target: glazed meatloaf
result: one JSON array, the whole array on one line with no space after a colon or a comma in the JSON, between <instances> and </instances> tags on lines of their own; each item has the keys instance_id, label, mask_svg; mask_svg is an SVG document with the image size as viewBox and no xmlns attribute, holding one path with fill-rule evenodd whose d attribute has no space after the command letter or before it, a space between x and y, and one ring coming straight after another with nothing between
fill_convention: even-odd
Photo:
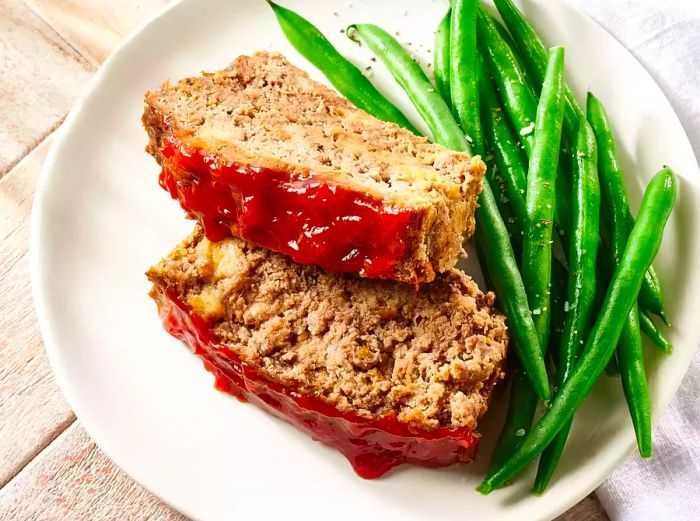
<instances>
[{"instance_id":1,"label":"glazed meatloaf","mask_svg":"<svg viewBox=\"0 0 700 521\"><path fill-rule=\"evenodd\" d=\"M143 122L151 139L147 149L162 166L160 182L191 216L199 220L211 240L219 240L232 234L258 245L286 254L299 263L317 265L329 271L358 273L365 277L418 283L432 280L436 273L451 269L462 252L463 237L473 234L475 209L485 167L480 158L450 151L391 123L385 123L365 113L288 62L279 54L262 52L237 58L227 69L163 85L159 90L147 93Z\"/></svg>"},{"instance_id":2,"label":"glazed meatloaf","mask_svg":"<svg viewBox=\"0 0 700 521\"><path fill-rule=\"evenodd\" d=\"M186 342L216 376L217 387L272 412L346 454L358 474L367 478L379 477L392 467L407 461L433 467L473 460L478 442L477 421L485 412L494 386L501 378L508 343L504 318L493 309L493 293L483 294L469 277L454 269L438 275L433 283L415 287L391 281L368 280L293 263L288 257L234 238L212 243L198 226L194 233L148 273L164 325L170 333Z\"/></svg>"}]
</instances>

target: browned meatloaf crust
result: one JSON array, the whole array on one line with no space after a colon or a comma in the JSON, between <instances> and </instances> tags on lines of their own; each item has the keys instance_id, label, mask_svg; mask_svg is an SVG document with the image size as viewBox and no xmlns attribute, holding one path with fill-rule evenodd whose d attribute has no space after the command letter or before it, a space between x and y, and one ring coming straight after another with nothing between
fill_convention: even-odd
<instances>
[{"instance_id":1,"label":"browned meatloaf crust","mask_svg":"<svg viewBox=\"0 0 700 521\"><path fill-rule=\"evenodd\" d=\"M147 273L154 285L153 296L171 294L210 326L214 338L273 381L296 389L301 393L319 397L341 411L350 411L367 418L391 415L420 429L475 427L478 419L485 413L494 384L501 379L507 345L505 319L493 309L493 293L483 294L468 276L454 269L438 276L433 283L415 287L388 281L373 281L324 272L316 267L297 265L284 256L252 245L236 238L211 243L198 226L192 235Z\"/></svg>"},{"instance_id":2,"label":"browned meatloaf crust","mask_svg":"<svg viewBox=\"0 0 700 521\"><path fill-rule=\"evenodd\" d=\"M447 150L392 124L377 120L317 82L277 53L258 52L251 56L241 56L224 70L165 84L156 91L147 93L143 121L150 138L148 150L162 166L161 183L180 202L185 210L203 224L209 238L219 239L231 233L259 245L287 254L300 263L317 265L331 271L359 273L369 278L386 278L413 283L431 281L437 273L452 269L462 251L462 240L474 232L474 214L485 168L480 158Z\"/></svg>"}]
</instances>

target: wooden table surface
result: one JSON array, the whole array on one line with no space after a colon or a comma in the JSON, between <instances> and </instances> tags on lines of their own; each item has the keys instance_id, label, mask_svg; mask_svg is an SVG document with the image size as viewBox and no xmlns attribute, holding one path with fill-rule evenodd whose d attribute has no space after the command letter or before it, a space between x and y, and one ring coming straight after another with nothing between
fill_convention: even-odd
<instances>
[{"instance_id":1,"label":"wooden table surface","mask_svg":"<svg viewBox=\"0 0 700 521\"><path fill-rule=\"evenodd\" d=\"M37 176L51 143L53 134L97 68L128 31L158 10L167 0L0 0L0 467L0 519L33 520L179 520L186 519L146 491L120 470L100 451L76 419L57 386L47 360L33 308L28 271L28 222ZM567 521L602 520L608 519L592 494L558 519Z\"/></svg>"}]
</instances>

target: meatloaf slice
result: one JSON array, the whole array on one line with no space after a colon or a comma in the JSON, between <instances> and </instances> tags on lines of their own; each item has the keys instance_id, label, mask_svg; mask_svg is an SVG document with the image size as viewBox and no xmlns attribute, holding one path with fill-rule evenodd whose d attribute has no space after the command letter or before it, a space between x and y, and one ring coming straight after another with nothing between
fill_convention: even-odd
<instances>
[{"instance_id":1,"label":"meatloaf slice","mask_svg":"<svg viewBox=\"0 0 700 521\"><path fill-rule=\"evenodd\" d=\"M194 233L147 273L167 331L186 342L204 361L206 367L216 375L218 388L260 405L344 453L362 477L377 477L404 461L433 466L472 461L478 441L477 420L485 413L494 384L500 380L508 342L504 318L493 309L493 293L483 294L469 277L454 269L437 276L433 283L415 287L391 281L378 281L325 272L316 267L294 264L289 258L235 238L211 243L198 226Z\"/></svg>"},{"instance_id":2,"label":"meatloaf slice","mask_svg":"<svg viewBox=\"0 0 700 521\"><path fill-rule=\"evenodd\" d=\"M383 278L412 283L424 282L453 267L461 251L463 236L473 234L475 209L485 167L480 158L453 152L389 123L382 122L360 110L275 53L258 52L251 57L242 55L224 70L163 85L159 90L147 93L143 122L151 139L147 149L162 166L160 182L190 215L201 222L209 238L217 241L231 234L288 255L301 264L314 264L331 271L357 273L369 278Z\"/></svg>"}]
</instances>

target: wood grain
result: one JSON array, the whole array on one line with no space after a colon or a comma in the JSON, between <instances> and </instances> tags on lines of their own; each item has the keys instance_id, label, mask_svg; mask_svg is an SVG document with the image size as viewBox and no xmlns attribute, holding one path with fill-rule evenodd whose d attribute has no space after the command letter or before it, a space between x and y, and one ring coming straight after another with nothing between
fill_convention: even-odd
<instances>
[{"instance_id":1,"label":"wood grain","mask_svg":"<svg viewBox=\"0 0 700 521\"><path fill-rule=\"evenodd\" d=\"M0 122L0 177L5 173L60 124L76 98L93 72L94 67L75 51L47 24L37 16L21 0L0 0Z\"/></svg>"},{"instance_id":2,"label":"wood grain","mask_svg":"<svg viewBox=\"0 0 700 521\"><path fill-rule=\"evenodd\" d=\"M48 150L49 141L45 141L28 156L9 174L0 180L0 292L0 455L0 488L75 419L55 382L46 357L34 312L28 270L27 252L31 203L38 172Z\"/></svg>"},{"instance_id":3,"label":"wood grain","mask_svg":"<svg viewBox=\"0 0 700 521\"><path fill-rule=\"evenodd\" d=\"M26 521L67 520L113 520L186 521L184 517L158 500L111 463L94 444L82 427L75 422L47 448L40 458L27 467L0 491L0 518Z\"/></svg>"},{"instance_id":4,"label":"wood grain","mask_svg":"<svg viewBox=\"0 0 700 521\"><path fill-rule=\"evenodd\" d=\"M114 0L26 0L27 4L45 21L53 27L56 31L91 63L96 66L103 62L109 54L129 31L140 23L145 21L166 4L167 0L150 0L128 1L115 3Z\"/></svg>"}]
</instances>

